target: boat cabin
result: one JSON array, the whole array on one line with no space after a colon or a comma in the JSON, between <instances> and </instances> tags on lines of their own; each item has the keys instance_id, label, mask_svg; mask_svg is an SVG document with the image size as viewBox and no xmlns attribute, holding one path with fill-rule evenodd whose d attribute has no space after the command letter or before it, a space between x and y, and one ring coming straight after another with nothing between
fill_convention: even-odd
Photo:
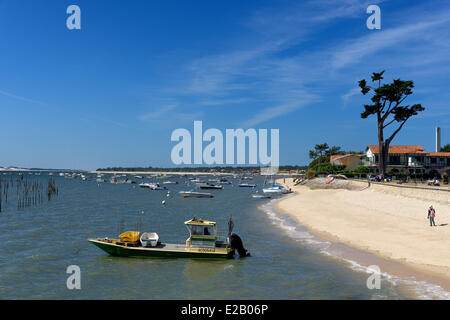
<instances>
[{"instance_id":1,"label":"boat cabin","mask_svg":"<svg viewBox=\"0 0 450 320\"><path fill-rule=\"evenodd\" d=\"M200 246L204 247L205 246L209 247L210 246L214 248L217 237L216 222L194 218L184 223L188 229L190 234L186 242L187 247L196 246Z\"/></svg>"}]
</instances>

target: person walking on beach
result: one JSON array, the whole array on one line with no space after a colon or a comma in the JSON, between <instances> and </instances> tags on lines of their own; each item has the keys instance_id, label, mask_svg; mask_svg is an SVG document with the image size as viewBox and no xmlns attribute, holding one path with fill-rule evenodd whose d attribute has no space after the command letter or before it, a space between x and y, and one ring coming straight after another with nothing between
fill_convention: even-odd
<instances>
[{"instance_id":1,"label":"person walking on beach","mask_svg":"<svg viewBox=\"0 0 450 320\"><path fill-rule=\"evenodd\" d=\"M428 218L430 221L430 226L436 226L435 223L434 219L435 217L435 210L431 205L428 211Z\"/></svg>"}]
</instances>

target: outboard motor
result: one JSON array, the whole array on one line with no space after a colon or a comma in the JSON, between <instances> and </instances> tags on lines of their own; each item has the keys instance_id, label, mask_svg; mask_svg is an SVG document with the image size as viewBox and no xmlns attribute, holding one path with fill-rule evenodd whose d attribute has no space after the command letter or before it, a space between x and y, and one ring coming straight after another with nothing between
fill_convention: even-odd
<instances>
[{"instance_id":1,"label":"outboard motor","mask_svg":"<svg viewBox=\"0 0 450 320\"><path fill-rule=\"evenodd\" d=\"M250 256L250 253L243 247L243 243L241 239L237 234L233 233L232 233L229 238L231 248L234 250L238 250L237 251L240 257L243 257Z\"/></svg>"}]
</instances>

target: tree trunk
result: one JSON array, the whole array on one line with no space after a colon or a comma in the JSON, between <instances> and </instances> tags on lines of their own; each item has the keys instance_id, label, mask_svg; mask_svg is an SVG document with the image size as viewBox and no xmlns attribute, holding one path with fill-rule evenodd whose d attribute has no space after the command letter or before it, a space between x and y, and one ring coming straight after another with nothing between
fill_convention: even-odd
<instances>
[{"instance_id":1,"label":"tree trunk","mask_svg":"<svg viewBox=\"0 0 450 320\"><path fill-rule=\"evenodd\" d=\"M386 172L387 165L387 161L388 149L390 147L385 145L383 129L383 124L378 123L378 130L379 150L379 172L382 177L382 179L384 179Z\"/></svg>"}]
</instances>

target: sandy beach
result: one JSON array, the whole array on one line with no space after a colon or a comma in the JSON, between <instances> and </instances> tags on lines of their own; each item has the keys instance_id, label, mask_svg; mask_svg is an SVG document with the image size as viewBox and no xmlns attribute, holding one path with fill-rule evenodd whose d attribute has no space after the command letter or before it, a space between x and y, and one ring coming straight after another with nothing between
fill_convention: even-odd
<instances>
[{"instance_id":1,"label":"sandy beach","mask_svg":"<svg viewBox=\"0 0 450 320\"><path fill-rule=\"evenodd\" d=\"M372 184L369 188L367 182L346 181L328 189L322 189L321 186L325 186L325 180L314 179L314 184L294 186L292 179L281 179L277 181L291 188L296 194L277 203L275 207L280 214L288 214L300 224L307 227L310 232L326 240L344 245L373 254L378 257L404 265L406 269L418 271L416 279L438 281L445 290L450 291L450 192L418 189L400 188ZM431 204L436 210L436 227L430 227L426 212Z\"/></svg>"}]
</instances>

